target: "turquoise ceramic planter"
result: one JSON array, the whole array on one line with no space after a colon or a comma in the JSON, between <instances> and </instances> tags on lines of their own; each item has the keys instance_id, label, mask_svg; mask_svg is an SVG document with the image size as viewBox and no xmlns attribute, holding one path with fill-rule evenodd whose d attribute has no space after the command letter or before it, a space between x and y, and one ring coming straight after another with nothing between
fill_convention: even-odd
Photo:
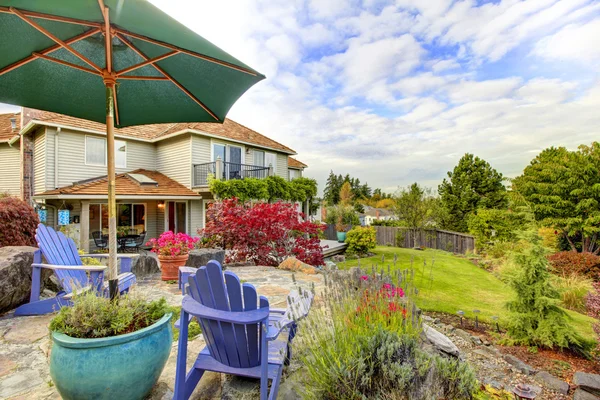
<instances>
[{"instance_id":1,"label":"turquoise ceramic planter","mask_svg":"<svg viewBox=\"0 0 600 400\"><path fill-rule=\"evenodd\" d=\"M345 242L346 238L346 236L347 232L337 232L337 234L338 242L342 243Z\"/></svg>"},{"instance_id":2,"label":"turquoise ceramic planter","mask_svg":"<svg viewBox=\"0 0 600 400\"><path fill-rule=\"evenodd\" d=\"M173 334L170 322L172 314L167 314L153 325L132 333L112 337L95 339L85 339L73 338L58 332L52 333L53 345L50 360L50 374L54 383L62 398L66 400L103 399L111 399L133 400L142 399L150 392L157 381L169 357L173 339Z\"/></svg>"}]
</instances>

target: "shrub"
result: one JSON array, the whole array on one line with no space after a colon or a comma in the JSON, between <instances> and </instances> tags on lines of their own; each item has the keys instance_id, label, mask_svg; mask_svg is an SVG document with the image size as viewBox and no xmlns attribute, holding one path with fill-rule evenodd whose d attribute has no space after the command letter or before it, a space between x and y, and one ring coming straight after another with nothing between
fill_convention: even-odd
<instances>
[{"instance_id":1,"label":"shrub","mask_svg":"<svg viewBox=\"0 0 600 400\"><path fill-rule=\"evenodd\" d=\"M198 231L202 238L200 242L207 247L219 246L228 250L227 262L241 262L252 261L259 265L279 265L287 256L294 256L299 260L314 266L324 264L323 255L320 245L319 235L324 227L319 224L300 220L296 205L282 202L270 203L260 202L255 204L243 203L234 198L212 203L207 212L206 228Z\"/></svg>"},{"instance_id":2,"label":"shrub","mask_svg":"<svg viewBox=\"0 0 600 400\"><path fill-rule=\"evenodd\" d=\"M559 243L559 236L556 230L552 228L546 227L542 227L538 229L538 234L542 239L542 245L547 248L553 252L559 251L560 244Z\"/></svg>"},{"instance_id":3,"label":"shrub","mask_svg":"<svg viewBox=\"0 0 600 400\"><path fill-rule=\"evenodd\" d=\"M572 274L572 275L562 277L558 276L553 276L552 280L552 284L559 293L562 307L579 312L585 312L586 308L586 299L588 294L593 288L591 279Z\"/></svg>"},{"instance_id":4,"label":"shrub","mask_svg":"<svg viewBox=\"0 0 600 400\"><path fill-rule=\"evenodd\" d=\"M371 250L375 248L377 244L376 239L376 232L374 228L370 227L355 227L347 233L346 242L348 245L347 251L351 254L367 254Z\"/></svg>"},{"instance_id":5,"label":"shrub","mask_svg":"<svg viewBox=\"0 0 600 400\"><path fill-rule=\"evenodd\" d=\"M586 298L586 306L588 315L596 319L600 319L600 282L595 282L592 284L593 288L587 295Z\"/></svg>"},{"instance_id":6,"label":"shrub","mask_svg":"<svg viewBox=\"0 0 600 400\"><path fill-rule=\"evenodd\" d=\"M109 337L132 332L142 329L155 323L166 314L173 311L164 298L149 303L132 295L121 296L116 302L107 298L98 296L93 291L82 294L76 294L73 298L73 307L62 307L59 312L52 320L49 327L50 331L57 331L76 338L96 338Z\"/></svg>"},{"instance_id":7,"label":"shrub","mask_svg":"<svg viewBox=\"0 0 600 400\"><path fill-rule=\"evenodd\" d=\"M38 216L34 209L25 202L15 197L8 196L4 196L0 198L0 247L9 246L36 246L35 231L39 222Z\"/></svg>"},{"instance_id":8,"label":"shrub","mask_svg":"<svg viewBox=\"0 0 600 400\"><path fill-rule=\"evenodd\" d=\"M326 275L326 286L321 307L313 309L301 328L302 352L299 357L307 372L304 377L305 399L412 399L435 398L470 399L477 387L474 373L468 365L458 360L449 360L427 353L419 347L420 327L416 310L408 293L412 293L414 288L409 280L402 280L400 272L394 277L378 274L364 275L360 274L352 276L339 274Z\"/></svg>"},{"instance_id":9,"label":"shrub","mask_svg":"<svg viewBox=\"0 0 600 400\"><path fill-rule=\"evenodd\" d=\"M315 197L317 193L317 184L316 180L304 177L295 178L290 182L279 176L270 176L264 179L256 178L251 178L224 180L214 179L214 177L209 178L209 187L211 192L219 199L229 199L236 198L243 202L251 200L264 200L273 201L278 200L303 202L311 199Z\"/></svg>"},{"instance_id":10,"label":"shrub","mask_svg":"<svg viewBox=\"0 0 600 400\"><path fill-rule=\"evenodd\" d=\"M598 279L600 270L600 256L588 252L580 253L569 251L563 251L547 256L553 271L554 272L560 275L569 275L573 274L586 275L593 279Z\"/></svg>"},{"instance_id":11,"label":"shrub","mask_svg":"<svg viewBox=\"0 0 600 400\"><path fill-rule=\"evenodd\" d=\"M360 225L360 221L357 215L352 206L335 205L337 206L327 207L326 224L340 224L348 226Z\"/></svg>"},{"instance_id":12,"label":"shrub","mask_svg":"<svg viewBox=\"0 0 600 400\"><path fill-rule=\"evenodd\" d=\"M493 243L514 241L516 232L522 229L526 221L523 214L503 209L479 209L476 214L472 214L468 217L467 222L469 233L475 236L475 242L479 250L485 249Z\"/></svg>"},{"instance_id":13,"label":"shrub","mask_svg":"<svg viewBox=\"0 0 600 400\"><path fill-rule=\"evenodd\" d=\"M507 331L513 343L528 346L571 348L575 350L585 351L583 340L574 331L568 324L567 315L559 306L559 293L550 284L550 275L548 271L548 261L540 238L534 234L528 234L524 237L531 243L529 247L513 255L513 262L519 267L519 271L510 283L516 293L516 299L507 303L507 307L512 314Z\"/></svg>"},{"instance_id":14,"label":"shrub","mask_svg":"<svg viewBox=\"0 0 600 400\"><path fill-rule=\"evenodd\" d=\"M188 254L189 250L193 249L195 244L199 241L199 238L194 238L182 232L176 234L171 231L166 231L161 234L158 239L153 238L145 244L152 247L151 251L161 256L170 257L174 257Z\"/></svg>"}]
</instances>

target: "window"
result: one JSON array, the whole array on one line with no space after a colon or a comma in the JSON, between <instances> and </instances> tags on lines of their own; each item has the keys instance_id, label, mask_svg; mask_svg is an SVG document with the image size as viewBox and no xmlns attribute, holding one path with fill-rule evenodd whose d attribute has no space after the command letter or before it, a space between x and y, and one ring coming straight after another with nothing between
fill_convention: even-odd
<instances>
[{"instance_id":1,"label":"window","mask_svg":"<svg viewBox=\"0 0 600 400\"><path fill-rule=\"evenodd\" d=\"M276 173L277 159L277 157L275 153L269 153L265 152L265 162L264 166L267 167L273 166L273 172Z\"/></svg>"},{"instance_id":2,"label":"window","mask_svg":"<svg viewBox=\"0 0 600 400\"><path fill-rule=\"evenodd\" d=\"M294 169L289 169L289 179L290 181L300 176L300 174L298 170Z\"/></svg>"},{"instance_id":3,"label":"window","mask_svg":"<svg viewBox=\"0 0 600 400\"><path fill-rule=\"evenodd\" d=\"M253 165L258 166L264 167L265 165L265 152L263 151L254 150L254 161Z\"/></svg>"},{"instance_id":4,"label":"window","mask_svg":"<svg viewBox=\"0 0 600 400\"><path fill-rule=\"evenodd\" d=\"M106 166L106 139L90 136L86 136L85 140L86 140L85 146L86 160L86 165L95 165Z\"/></svg>"},{"instance_id":5,"label":"window","mask_svg":"<svg viewBox=\"0 0 600 400\"><path fill-rule=\"evenodd\" d=\"M135 230L138 234L146 230L146 222L145 218L146 212L146 208L145 204L131 204L119 203L117 206L117 227L123 229ZM108 209L107 204L90 204L90 217L89 226L90 234L96 231L100 231L104 234L108 234Z\"/></svg>"},{"instance_id":6,"label":"window","mask_svg":"<svg viewBox=\"0 0 600 400\"><path fill-rule=\"evenodd\" d=\"M213 161L216 161L219 157L222 161L226 161L225 152L226 154L226 146L221 144L213 144Z\"/></svg>"},{"instance_id":7,"label":"window","mask_svg":"<svg viewBox=\"0 0 600 400\"><path fill-rule=\"evenodd\" d=\"M107 148L107 144L106 139L92 136L86 136L85 151L86 155L86 165L91 165L106 166ZM115 166L118 168L126 168L127 159L126 155L127 149L127 142L120 140L115 140Z\"/></svg>"}]
</instances>

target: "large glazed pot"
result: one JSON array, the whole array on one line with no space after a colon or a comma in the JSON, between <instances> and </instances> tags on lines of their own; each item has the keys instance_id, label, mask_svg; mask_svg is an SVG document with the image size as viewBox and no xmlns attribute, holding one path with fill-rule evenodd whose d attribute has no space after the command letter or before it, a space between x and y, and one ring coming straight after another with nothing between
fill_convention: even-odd
<instances>
[{"instance_id":1,"label":"large glazed pot","mask_svg":"<svg viewBox=\"0 0 600 400\"><path fill-rule=\"evenodd\" d=\"M174 280L178 280L178 273L179 267L184 266L188 260L189 254L177 256L163 256L159 255L158 258L160 262L161 266L161 279L164 281Z\"/></svg>"},{"instance_id":2,"label":"large glazed pot","mask_svg":"<svg viewBox=\"0 0 600 400\"><path fill-rule=\"evenodd\" d=\"M93 339L74 338L58 332L52 332L53 345L50 360L50 375L60 395L66 400L81 400L85 399L104 400L120 399L125 400L136 400L145 398L156 383L169 357L173 339L173 334L170 322L171 316L170 312L154 324L138 331L112 337Z\"/></svg>"},{"instance_id":3,"label":"large glazed pot","mask_svg":"<svg viewBox=\"0 0 600 400\"><path fill-rule=\"evenodd\" d=\"M345 242L346 238L347 232L337 232L337 236L338 242L342 243Z\"/></svg>"}]
</instances>

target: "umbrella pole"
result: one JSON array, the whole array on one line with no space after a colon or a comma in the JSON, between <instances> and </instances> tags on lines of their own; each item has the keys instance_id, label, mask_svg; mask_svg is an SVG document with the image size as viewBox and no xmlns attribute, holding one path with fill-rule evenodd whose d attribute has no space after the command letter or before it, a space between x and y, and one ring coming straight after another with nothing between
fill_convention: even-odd
<instances>
[{"instance_id":1,"label":"umbrella pole","mask_svg":"<svg viewBox=\"0 0 600 400\"><path fill-rule=\"evenodd\" d=\"M117 241L116 218L115 168L114 149L115 144L114 139L114 99L113 97L115 82L105 78L106 94L106 118L107 140L107 163L108 185L108 212L109 234L109 241L108 245L109 249L109 282L109 291L111 299L115 299L118 295L117 262Z\"/></svg>"}]
</instances>

